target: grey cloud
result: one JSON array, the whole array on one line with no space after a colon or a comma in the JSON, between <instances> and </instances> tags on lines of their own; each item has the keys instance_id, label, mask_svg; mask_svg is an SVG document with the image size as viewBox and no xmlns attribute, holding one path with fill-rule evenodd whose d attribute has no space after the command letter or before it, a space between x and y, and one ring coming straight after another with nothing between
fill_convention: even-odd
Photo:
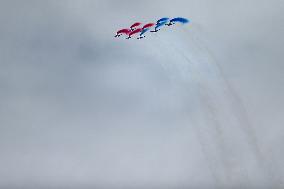
<instances>
[{"instance_id":1,"label":"grey cloud","mask_svg":"<svg viewBox=\"0 0 284 189\"><path fill-rule=\"evenodd\" d=\"M283 36L283 4L280 0L269 1L185 1L110 1L1 1L0 6L0 153L0 187L11 188L225 188L283 188L284 167L282 161L283 152L279 148L283 142L283 79L282 52ZM140 41L132 40L117 40L112 37L118 28L125 27L136 20L144 22L151 21L165 15L173 16L180 15L191 18L193 23L184 30L175 29L164 31Z\"/></svg>"}]
</instances>

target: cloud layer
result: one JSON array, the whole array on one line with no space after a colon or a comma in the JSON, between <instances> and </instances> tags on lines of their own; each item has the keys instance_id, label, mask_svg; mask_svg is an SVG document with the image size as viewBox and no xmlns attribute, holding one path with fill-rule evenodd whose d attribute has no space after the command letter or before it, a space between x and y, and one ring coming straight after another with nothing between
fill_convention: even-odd
<instances>
[{"instance_id":1,"label":"cloud layer","mask_svg":"<svg viewBox=\"0 0 284 189\"><path fill-rule=\"evenodd\" d=\"M283 34L283 2L276 0L268 2L262 1L192 1L179 0L174 3L161 1L76 1L33 1L1 1L0 6L0 151L0 186L7 188L98 188L190 188L220 188L283 187L284 166L281 158L284 154L279 148L283 142L283 126L284 88L282 45L284 41ZM113 36L116 30L137 21L147 22L166 16L184 16L193 20L193 24L184 30L168 30L140 41L132 40L115 40Z\"/></svg>"}]
</instances>

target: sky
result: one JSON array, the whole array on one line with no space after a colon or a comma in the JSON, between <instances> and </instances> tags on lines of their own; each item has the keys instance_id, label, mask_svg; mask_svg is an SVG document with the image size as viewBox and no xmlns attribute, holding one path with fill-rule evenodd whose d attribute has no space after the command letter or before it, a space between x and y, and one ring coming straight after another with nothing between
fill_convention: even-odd
<instances>
[{"instance_id":1,"label":"sky","mask_svg":"<svg viewBox=\"0 0 284 189\"><path fill-rule=\"evenodd\" d=\"M178 0L174 1L98 0L70 1L2 0L0 6L0 188L283 188L284 170L282 145L284 141L283 117L284 107L283 45L284 41L284 3L280 0L260 0L240 1ZM187 25L164 29L156 34L150 34L143 40L131 40L117 39L113 37L118 29L126 27L137 21L144 22L153 22L164 16L171 17L180 16L188 18L193 22Z\"/></svg>"}]
</instances>

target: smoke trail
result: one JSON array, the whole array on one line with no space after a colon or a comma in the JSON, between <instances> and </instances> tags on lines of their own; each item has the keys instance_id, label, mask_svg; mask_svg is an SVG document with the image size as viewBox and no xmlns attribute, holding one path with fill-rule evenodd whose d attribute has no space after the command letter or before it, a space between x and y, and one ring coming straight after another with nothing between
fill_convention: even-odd
<instances>
[{"instance_id":1,"label":"smoke trail","mask_svg":"<svg viewBox=\"0 0 284 189\"><path fill-rule=\"evenodd\" d=\"M246 114L246 110L238 96L222 73L222 71L217 63L209 55L208 50L200 45L201 43L196 36L196 32L183 30L182 41L180 36L174 35L167 35L159 34L158 41L159 48L163 49L163 55L174 62L180 72L183 79L195 85L195 89L198 94L200 109L190 116L197 125L196 131L198 135L204 152L210 162L210 167L216 180L223 186L228 186L234 184L249 186L254 178L254 173L258 174L258 179L266 185L271 181L277 185L280 185L280 180L276 178L270 166L266 162L258 146L257 140L252 127ZM239 160L235 158L239 155L235 153L246 153L245 158ZM250 168L243 162L249 158L254 168ZM165 69L169 69L171 67L165 63L162 64ZM191 43L189 47L184 41Z\"/></svg>"},{"instance_id":2,"label":"smoke trail","mask_svg":"<svg viewBox=\"0 0 284 189\"><path fill-rule=\"evenodd\" d=\"M272 163L269 163L269 160L265 159L264 155L261 151L259 147L257 138L254 130L248 117L247 111L242 101L228 80L223 73L223 72L217 61L214 60L212 54L210 57L210 52L203 44L201 40L196 36L196 32L191 32L185 28L182 29L187 34L186 36L194 35L192 40L198 49L208 55L207 58L212 62L216 72L219 76L220 82L224 84L224 89L231 110L236 118L236 120L239 124L238 125L243 132L246 136L245 138L247 143L255 158L259 166L265 177L266 183L270 187L272 183L276 186L283 186L283 182L280 175L277 167L271 167Z\"/></svg>"},{"instance_id":3,"label":"smoke trail","mask_svg":"<svg viewBox=\"0 0 284 189\"><path fill-rule=\"evenodd\" d=\"M167 70L172 74L173 70L176 72L176 77L173 77L173 79L181 79L177 76L188 77L189 74L191 78L187 78L187 83L191 86L189 87L194 88L190 91L193 93L197 103L195 107L199 107L194 110L194 113L189 115L194 129L199 139L199 142L205 157L208 163L208 166L211 171L211 173L216 182L216 188L220 188L225 186L229 186L230 181L228 175L230 175L230 167L226 159L225 141L224 141L222 136L222 132L219 128L219 124L214 115L213 111L208 111L208 108L201 108L205 106L199 103L203 101L202 96L198 93L200 89L198 72L192 72L193 68L192 69L193 64L187 64L189 60L185 61L184 60L185 57L180 56L178 57L172 57L178 53L173 53L173 48L175 52L177 50L174 45L173 45L167 40L156 37L156 47L159 51L163 50L163 56L167 56L167 60L173 60L171 61L162 63L163 68ZM212 122L214 127L209 127L203 114L209 115L211 124ZM192 106L191 104L188 104L188 108ZM220 156L219 154L224 154L224 156Z\"/></svg>"}]
</instances>

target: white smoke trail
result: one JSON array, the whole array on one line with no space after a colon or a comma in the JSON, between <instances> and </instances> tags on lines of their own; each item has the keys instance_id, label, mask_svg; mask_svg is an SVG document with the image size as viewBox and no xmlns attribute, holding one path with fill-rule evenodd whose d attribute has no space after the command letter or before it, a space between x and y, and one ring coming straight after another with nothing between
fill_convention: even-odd
<instances>
[{"instance_id":1,"label":"white smoke trail","mask_svg":"<svg viewBox=\"0 0 284 189\"><path fill-rule=\"evenodd\" d=\"M252 127L246 113L246 110L238 96L222 73L220 68L198 38L196 28L191 24L191 30L174 28L175 31L165 31L159 32L156 36L156 48L161 54L158 56L166 56L167 61L163 62L163 66L169 73L174 75L174 79L178 79L190 86L190 95L195 97L194 110L190 111L190 117L201 143L205 156L209 162L209 166L216 181L218 187L240 186L244 187L259 186L270 186L273 182L277 187L281 184L279 179L276 176L277 171L271 168L266 162L258 146L257 140Z\"/></svg>"}]
</instances>

